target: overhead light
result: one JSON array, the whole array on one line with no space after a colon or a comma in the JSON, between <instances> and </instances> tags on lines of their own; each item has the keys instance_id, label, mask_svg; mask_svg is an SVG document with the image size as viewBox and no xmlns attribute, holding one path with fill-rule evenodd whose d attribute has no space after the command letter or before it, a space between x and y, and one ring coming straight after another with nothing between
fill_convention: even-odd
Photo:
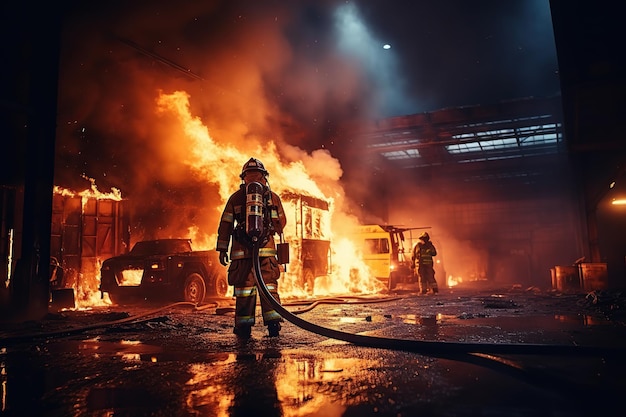
<instances>
[{"instance_id":1,"label":"overhead light","mask_svg":"<svg viewBox=\"0 0 626 417\"><path fill-rule=\"evenodd\" d=\"M611 204L614 205L626 205L626 198L619 198L621 199L616 199L612 200Z\"/></svg>"}]
</instances>

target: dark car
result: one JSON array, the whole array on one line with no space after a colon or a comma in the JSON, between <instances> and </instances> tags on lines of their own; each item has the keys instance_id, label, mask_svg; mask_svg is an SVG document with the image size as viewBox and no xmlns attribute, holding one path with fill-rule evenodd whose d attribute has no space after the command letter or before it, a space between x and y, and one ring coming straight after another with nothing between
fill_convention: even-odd
<instances>
[{"instance_id":1,"label":"dark car","mask_svg":"<svg viewBox=\"0 0 626 417\"><path fill-rule=\"evenodd\" d=\"M183 301L199 304L203 302L207 296L224 297L228 288L225 269L219 262L217 251L193 251L190 239L161 239L161 240L138 241L128 253L110 258L104 261L101 267L101 276L100 291L108 294L112 302L119 304L144 300L160 300Z\"/></svg>"}]
</instances>

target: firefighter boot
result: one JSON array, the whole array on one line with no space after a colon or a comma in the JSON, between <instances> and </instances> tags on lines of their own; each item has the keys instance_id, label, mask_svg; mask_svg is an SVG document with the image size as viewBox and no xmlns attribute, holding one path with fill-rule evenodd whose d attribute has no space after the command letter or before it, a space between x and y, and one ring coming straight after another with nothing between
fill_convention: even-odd
<instances>
[{"instance_id":1,"label":"firefighter boot","mask_svg":"<svg viewBox=\"0 0 626 417\"><path fill-rule=\"evenodd\" d=\"M239 339L246 340L250 338L251 336L251 326L247 325L241 325L239 326L235 326L233 332Z\"/></svg>"},{"instance_id":2,"label":"firefighter boot","mask_svg":"<svg viewBox=\"0 0 626 417\"><path fill-rule=\"evenodd\" d=\"M281 326L279 321L272 321L267 325L269 337L278 337L280 332Z\"/></svg>"}]
</instances>

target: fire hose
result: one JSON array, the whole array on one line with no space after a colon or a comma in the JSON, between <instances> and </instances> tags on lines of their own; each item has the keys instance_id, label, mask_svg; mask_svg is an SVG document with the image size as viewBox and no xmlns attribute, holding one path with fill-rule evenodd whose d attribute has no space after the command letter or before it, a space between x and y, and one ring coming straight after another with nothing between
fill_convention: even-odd
<instances>
[{"instance_id":1,"label":"fire hose","mask_svg":"<svg viewBox=\"0 0 626 417\"><path fill-rule=\"evenodd\" d=\"M343 297L333 297L318 299L311 301L296 301L282 304L282 306L298 306L305 305L305 307L290 311L291 314L298 315L312 310L320 305L327 304L340 304L344 305L349 304L368 304L389 302L401 299L403 297L366 298L368 297L350 296ZM235 313L235 307L218 307L215 308L215 314L220 314ZM194 311L201 311L215 307L211 303L210 305L196 306Z\"/></svg>"},{"instance_id":2,"label":"fire hose","mask_svg":"<svg viewBox=\"0 0 626 417\"><path fill-rule=\"evenodd\" d=\"M253 269L256 284L261 296L267 302L287 321L305 330L330 338L347 342L359 346L414 352L433 356L446 357L450 355L469 354L481 354L485 355L500 354L531 354L569 356L609 356L626 354L625 348L571 345L496 343L473 343L401 339L355 334L325 327L309 322L299 317L288 310L273 297L263 280L259 253L260 247L259 240L252 243Z\"/></svg>"},{"instance_id":3,"label":"fire hose","mask_svg":"<svg viewBox=\"0 0 626 417\"><path fill-rule=\"evenodd\" d=\"M111 321L97 323L78 327L63 329L47 332L36 332L31 334L27 334L4 337L0 337L0 346L5 346L10 344L28 341L34 339L46 339L56 337L61 337L73 335L96 329L130 323L134 324L138 324L143 322L154 321L151 317L158 312L180 306L180 307L195 308L196 304L189 302L179 302L148 311L138 315L130 316ZM143 320L138 320L144 317L148 317Z\"/></svg>"}]
</instances>

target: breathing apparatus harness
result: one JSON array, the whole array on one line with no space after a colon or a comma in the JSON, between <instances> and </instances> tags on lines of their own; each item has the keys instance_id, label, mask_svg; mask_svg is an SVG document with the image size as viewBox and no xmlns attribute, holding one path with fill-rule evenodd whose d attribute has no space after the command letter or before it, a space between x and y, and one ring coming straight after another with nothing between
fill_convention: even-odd
<instances>
[{"instance_id":1,"label":"breathing apparatus harness","mask_svg":"<svg viewBox=\"0 0 626 417\"><path fill-rule=\"evenodd\" d=\"M267 195L269 195L269 187L265 187L260 183L256 182L252 182L247 184L241 184L241 189L245 194L245 211L238 216L236 215L237 224L233 232L234 239L251 249L254 243L258 243L259 247L263 247L268 241L273 229L265 208L268 207L267 200Z\"/></svg>"},{"instance_id":2,"label":"breathing apparatus harness","mask_svg":"<svg viewBox=\"0 0 626 417\"><path fill-rule=\"evenodd\" d=\"M284 235L282 229L277 231L274 222L279 222L278 208L273 202L271 190L269 184L265 185L258 182L252 182L240 185L245 194L245 211L238 221L233 233L233 237L240 243L251 249L256 245L258 249L264 247L272 236L278 232L280 237L280 241L277 245L278 262L286 266L289 261L289 249L288 244L284 240Z\"/></svg>"},{"instance_id":3,"label":"breathing apparatus harness","mask_svg":"<svg viewBox=\"0 0 626 417\"><path fill-rule=\"evenodd\" d=\"M271 220L272 210L276 210L276 206L272 206L269 189L256 181L246 185L246 235L252 252L254 277L260 294L284 319L305 330L333 339L345 341L359 346L416 352L433 356L444 357L462 354L525 354L590 356L618 354L623 355L625 349L588 346L570 345L522 344L488 343L472 343L397 339L348 333L314 324L295 315L280 304L269 291L263 279L260 260L259 251L267 242L274 230ZM285 262L279 259L279 263Z\"/></svg>"}]
</instances>

